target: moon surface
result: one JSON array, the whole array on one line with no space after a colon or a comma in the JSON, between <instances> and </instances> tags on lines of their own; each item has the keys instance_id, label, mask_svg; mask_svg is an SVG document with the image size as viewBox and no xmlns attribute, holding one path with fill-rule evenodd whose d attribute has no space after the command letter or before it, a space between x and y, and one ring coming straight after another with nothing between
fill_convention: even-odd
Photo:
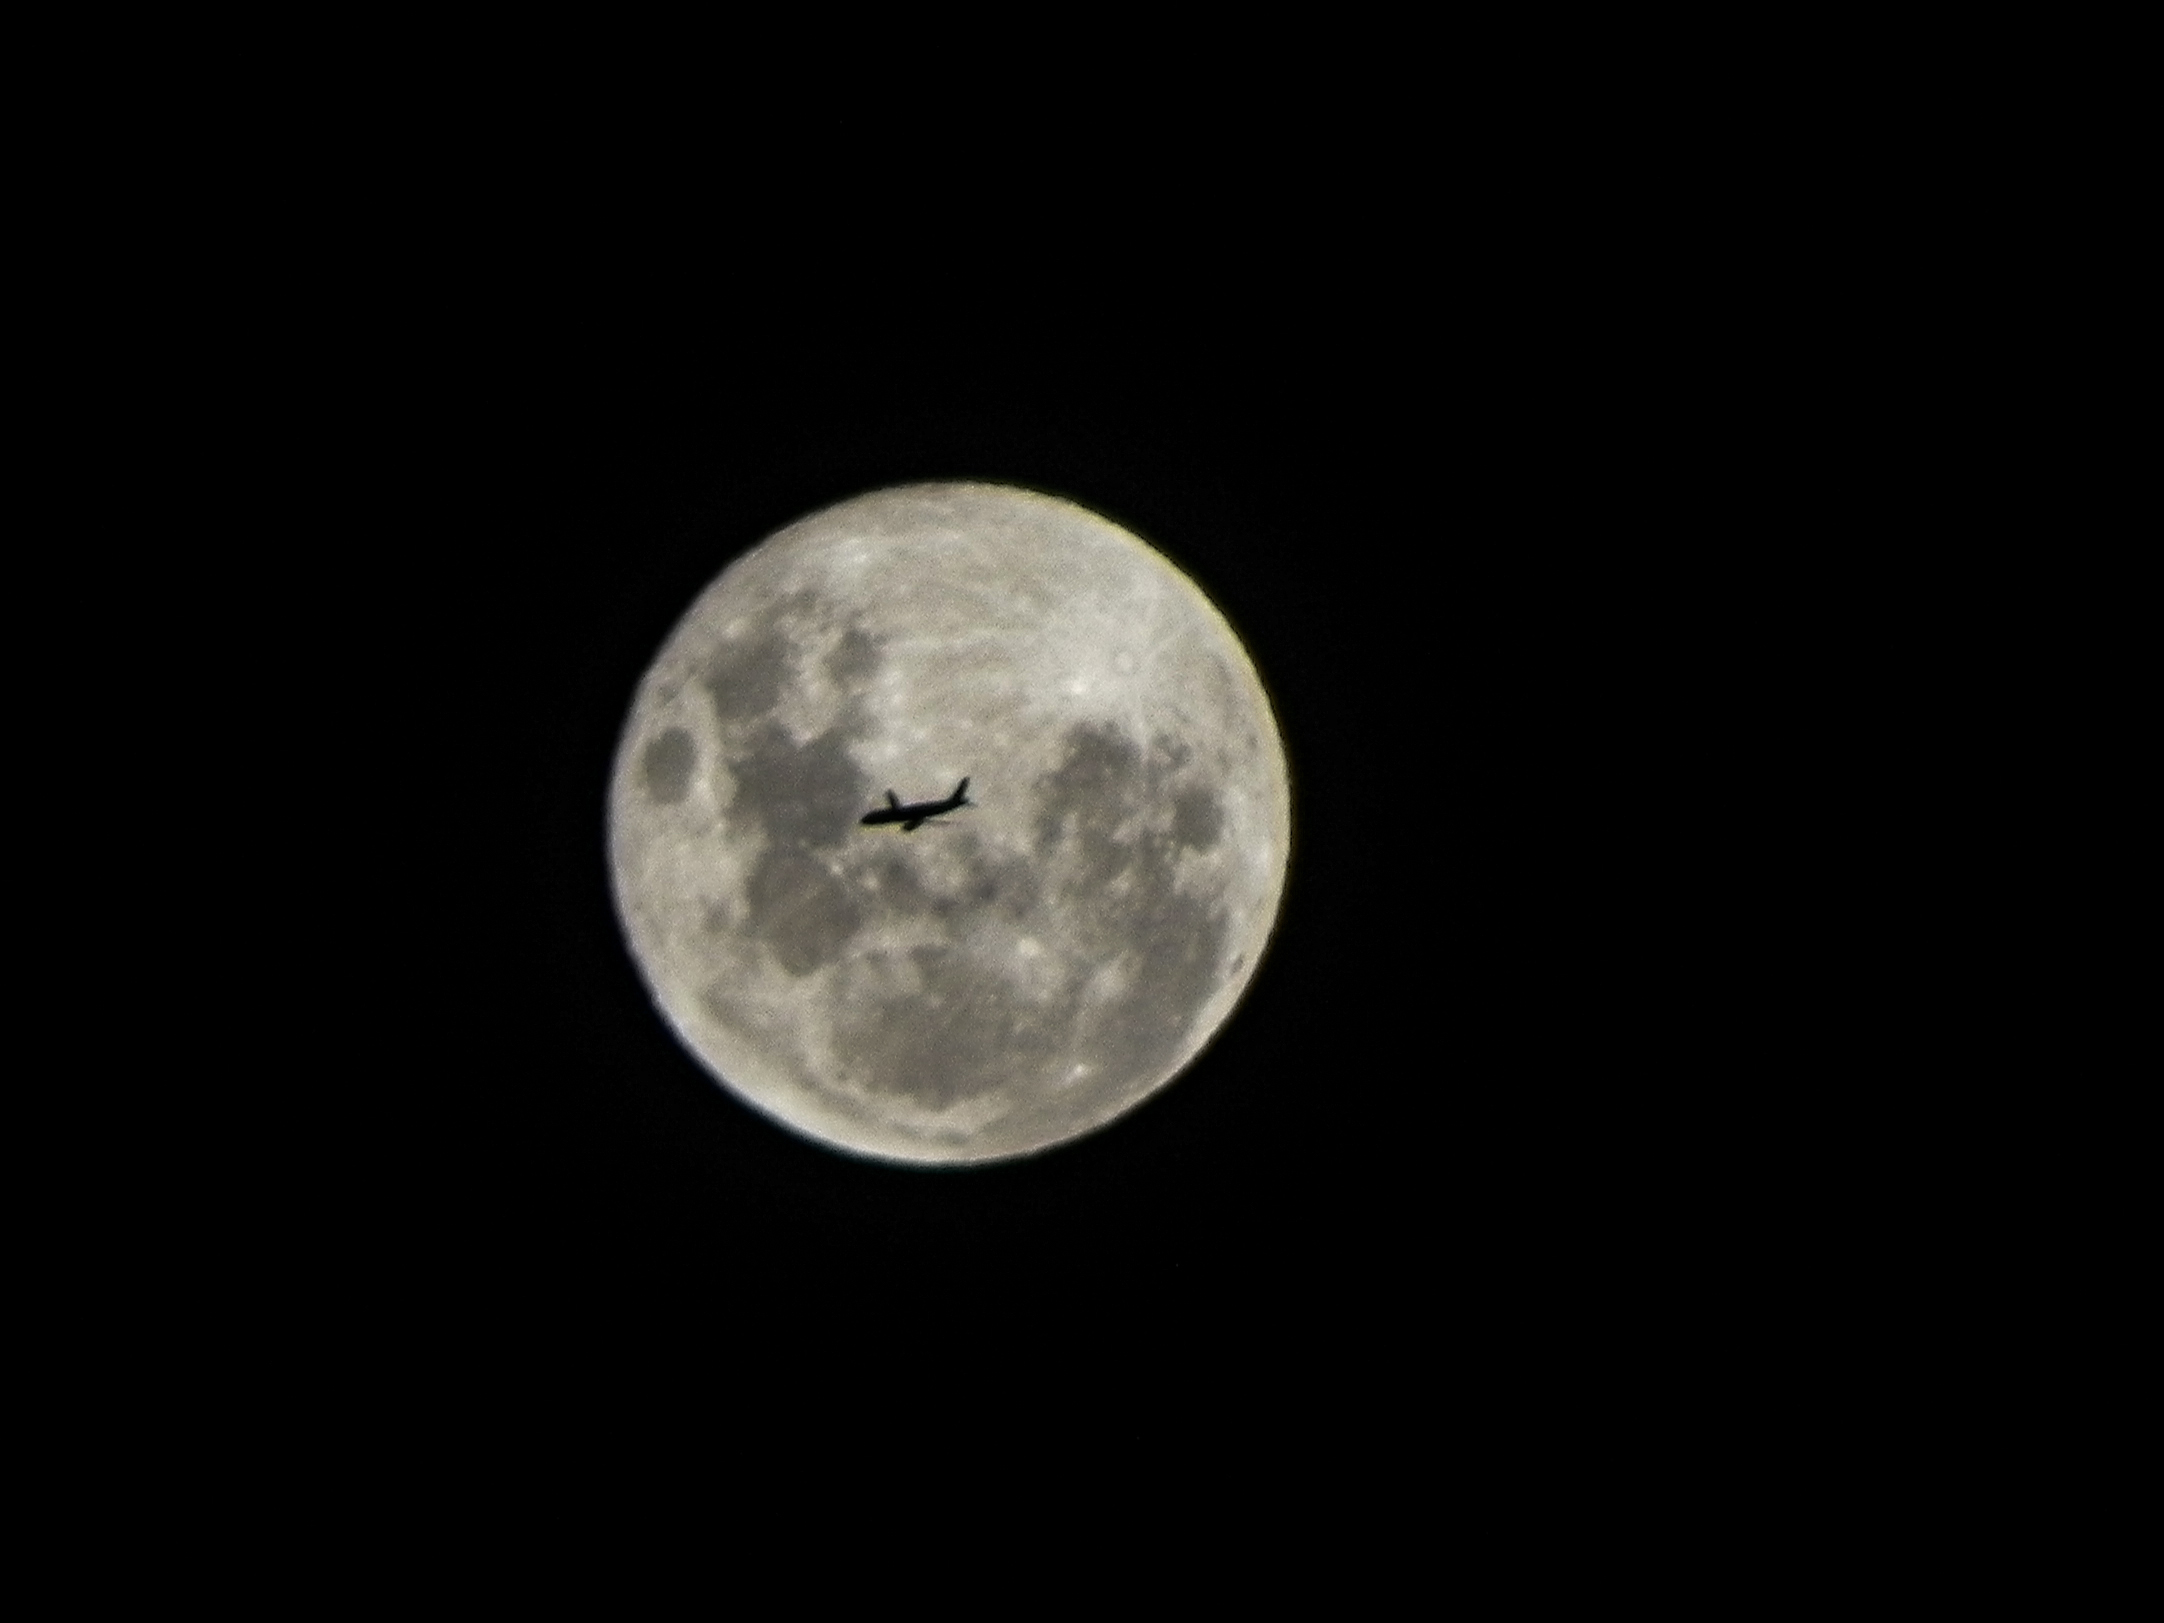
<instances>
[{"instance_id":1,"label":"moon surface","mask_svg":"<svg viewBox=\"0 0 2164 1623\"><path fill-rule=\"evenodd\" d=\"M898 487L855 497L789 525L734 562L690 606L642 677L623 729L609 788L609 861L623 933L658 1008L691 1054L736 1096L798 1133L853 1154L906 1163L968 1163L1022 1156L1094 1131L1177 1076L1223 1025L1255 971L1275 921L1290 851L1289 771L1266 693L1236 635L1200 591L1167 560L1121 528L1071 503L1010 486L950 483ZM944 799L966 775L972 804L909 832L858 824L893 789L904 802Z\"/></svg>"}]
</instances>

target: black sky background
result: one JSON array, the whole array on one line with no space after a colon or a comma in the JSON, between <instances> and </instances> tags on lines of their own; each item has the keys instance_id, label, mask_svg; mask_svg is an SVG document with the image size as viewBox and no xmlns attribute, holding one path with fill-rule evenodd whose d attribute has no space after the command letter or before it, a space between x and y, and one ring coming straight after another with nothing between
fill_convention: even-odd
<instances>
[{"instance_id":1,"label":"black sky background","mask_svg":"<svg viewBox=\"0 0 2164 1623\"><path fill-rule=\"evenodd\" d=\"M1930 648L1976 561L1946 493L1998 495L2004 472L1940 405L1995 366L1989 328L1956 299L2005 227L1944 262L1905 251L1967 127L1927 115L1927 150L1903 168L1817 73L1784 105L1744 55L1654 43L1709 105L1547 19L1524 72L1345 32L1340 66L1252 73L1217 39L1199 76L1245 103L1214 117L1172 80L1136 98L922 92L869 117L814 58L694 52L681 99L633 72L639 117L590 101L583 77L526 73L499 32L434 123L388 80L330 111L327 142L242 112L210 162L163 130L123 147L157 206L81 188L126 241L89 249L80 324L32 309L84 399L159 448L107 456L51 534L178 641L137 656L134 694L187 740L149 792L159 861L197 887L154 942L190 979L181 1034L109 998L66 1085L158 1175L75 1179L72 1208L26 1240L126 1332L91 1331L108 1386L62 1420L142 1403L205 1428L172 1458L231 1460L236 1406L276 1442L264 1484L314 1522L324 1473L369 1495L359 1569L439 1493L453 1544L524 1480L551 1556L577 1553L589 1503L650 1482L701 1511L746 1488L801 1523L818 1514L837 1569L894 1510L1010 1509L1047 1575L1124 1546L1191 1543L1221 1480L1266 1515L1233 1515L1212 1578L1319 1553L1332 1585L1405 1551L1428 1593L1502 1524L1509 1576L1617 1572L1577 1530L1651 1528L1683 1568L1764 1524L1802 1533L1768 1574L1817 1570L1877 1488L1898 1541L1934 1435L1907 1430L1971 1353L1902 1339L1949 1277L1999 1263L1937 1187L1974 1100L1923 988L1943 963L1930 872L1959 818L1915 794L1967 677ZM939 1171L857 1160L794 1137L718 1087L654 1013L614 920L603 820L617 734L640 674L687 605L734 557L798 517L882 485L936 479L1011 480L1103 512L1184 568L1241 635L1274 702L1293 772L1293 857L1277 931L1240 1006L1187 1073L1103 1131L1017 1163ZM139 539L174 587L103 548L116 489L148 499ZM70 1257L66 1225L119 1223L113 1270ZM198 806L225 836L205 862L163 813ZM1044 1517L1033 1477L1088 1494L1089 1519ZM710 1514L695 1548L774 1566ZM132 1075L101 1074L121 1030L160 1051ZM1958 781L1989 800L2008 764L1980 750ZM1961 864L1968 906L1997 905L1990 869ZM2020 1183L2019 1158L1969 1159L1973 1177Z\"/></svg>"},{"instance_id":2,"label":"black sky background","mask_svg":"<svg viewBox=\"0 0 2164 1623\"><path fill-rule=\"evenodd\" d=\"M1788 1062L1747 1028L1750 972L1728 948L1753 879L1726 863L1745 789L1721 770L1731 720L1703 664L1743 586L1713 545L1753 454L1703 367L1680 377L1635 330L1572 308L1510 264L1448 284L1333 282L1307 296L1210 278L1146 304L848 300L799 288L716 326L497 317L438 377L408 452L441 473L437 520L389 554L415 584L416 662L449 824L422 839L431 1044L410 1075L431 1196L414 1245L456 1312L545 1341L695 1366L715 1349L775 1360L875 1334L880 1357L994 1355L1075 1336L1127 1371L1152 1348L1334 1372L1428 1357L1436 1324L1457 1326L1494 1366L1555 1356L1597 1320L1636 1317L1735 1270L1736 1211L1781 1158L1764 1100L1728 1078ZM1133 530L1190 573L1242 636L1273 699L1293 770L1294 854L1278 930L1242 1005L1193 1067L1144 1106L1088 1138L994 1167L924 1171L851 1158L796 1138L719 1089L654 1014L614 922L605 858L604 797L618 730L640 673L687 604L735 556L793 519L857 492L921 478L1008 481L1066 496Z\"/></svg>"},{"instance_id":3,"label":"black sky background","mask_svg":"<svg viewBox=\"0 0 2164 1623\"><path fill-rule=\"evenodd\" d=\"M1918 454L1933 359L1903 337L1940 294L1929 274L1889 299L1886 233L1841 231L1855 188L1801 186L1829 116L1818 87L1783 131L1795 164L1625 74L1607 104L1376 85L1363 38L1343 120L1291 81L1232 73L1264 107L1108 164L1094 112L1049 102L1072 161L1018 155L976 95L955 102L964 168L856 124L807 175L793 128L620 129L626 149L461 95L442 135L375 90L325 151L240 119L241 163L188 164L87 327L148 335L84 385L167 447L170 472L118 457L83 492L142 488L162 513L143 538L233 615L231 632L113 570L230 688L173 698L154 653L139 686L213 750L153 789L209 803L236 875L274 893L259 912L209 863L199 905L237 951L179 917L159 950L210 975L187 1087L164 1062L92 1102L116 1123L156 1098L153 1198L128 1205L129 1242L158 1260L154 1317L116 1342L131 1390L178 1337L320 1470L324 1416L400 1437L392 1488L458 1457L547 1461L566 1422L668 1449L697 1414L688 1481L729 1478L732 1437L888 1424L903 1468L993 1439L1063 1469L1075 1443L1178 1500L1204 1453L1306 1513L1355 1473L1285 1474L1291 1458L1444 1470L1461 1502L1496 1497L1468 1438L1535 1487L1607 1472L1597 1510L1631 1503L1693 1415L1711 1492L1792 1457L1766 1435L1839 1420L1842 1371L1876 1381L1889 1313L1955 1249L1937 1213L1905 1240L1886 1222L1942 1148L1889 1104L1933 1055L1873 1039L1929 948L1885 886L1942 832L1899 811L1901 758L1938 718L1917 703L1860 754L1837 729L1879 707L1873 669L1945 606L1898 568L1932 501L1884 502L1879 474ZM652 1011L611 911L603 813L616 736L640 673L686 606L735 556L794 519L864 490L926 478L1010 481L1065 496L1131 529L1189 573L1241 635L1274 701L1294 776L1293 860L1277 932L1240 1007L1186 1075L1102 1132L1021 1162L935 1171L856 1160L793 1137L717 1087ZM881 1517L835 1454L811 1453L843 1515ZM169 1405L224 1423L183 1372ZM715 90L667 110L704 125ZM232 1045L264 1063L229 1085ZM1363 1501L1353 1562L1378 1541Z\"/></svg>"}]
</instances>

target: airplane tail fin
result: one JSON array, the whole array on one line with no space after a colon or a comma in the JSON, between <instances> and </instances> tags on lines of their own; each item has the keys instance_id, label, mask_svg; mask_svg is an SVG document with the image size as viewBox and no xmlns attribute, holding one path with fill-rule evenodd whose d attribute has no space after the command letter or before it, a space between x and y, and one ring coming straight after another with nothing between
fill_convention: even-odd
<instances>
[{"instance_id":1,"label":"airplane tail fin","mask_svg":"<svg viewBox=\"0 0 2164 1623\"><path fill-rule=\"evenodd\" d=\"M959 806L971 804L966 797L966 791L970 780L967 776L958 783L953 798Z\"/></svg>"}]
</instances>

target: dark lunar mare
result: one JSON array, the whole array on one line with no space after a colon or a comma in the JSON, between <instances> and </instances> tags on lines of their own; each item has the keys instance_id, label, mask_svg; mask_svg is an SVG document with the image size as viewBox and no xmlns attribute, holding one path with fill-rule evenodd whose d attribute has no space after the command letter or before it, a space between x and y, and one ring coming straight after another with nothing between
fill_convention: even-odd
<instances>
[{"instance_id":1,"label":"dark lunar mare","mask_svg":"<svg viewBox=\"0 0 2164 1623\"><path fill-rule=\"evenodd\" d=\"M643 751L641 763L644 780L650 798L658 804L676 804L686 799L696 764L696 749L690 733L681 727L671 727L649 742Z\"/></svg>"}]
</instances>

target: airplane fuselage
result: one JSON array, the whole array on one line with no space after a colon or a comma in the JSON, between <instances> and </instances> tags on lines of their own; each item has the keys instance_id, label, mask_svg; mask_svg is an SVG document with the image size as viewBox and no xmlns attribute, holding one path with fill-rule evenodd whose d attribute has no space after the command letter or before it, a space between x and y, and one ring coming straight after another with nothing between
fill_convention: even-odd
<instances>
[{"instance_id":1,"label":"airplane fuselage","mask_svg":"<svg viewBox=\"0 0 2164 1623\"><path fill-rule=\"evenodd\" d=\"M865 815L860 820L861 826L875 826L893 823L901 823L905 832L912 832L927 820L972 804L965 795L969 779L964 778L952 796L944 800L906 804L901 803L891 789L887 792L888 804Z\"/></svg>"}]
</instances>

